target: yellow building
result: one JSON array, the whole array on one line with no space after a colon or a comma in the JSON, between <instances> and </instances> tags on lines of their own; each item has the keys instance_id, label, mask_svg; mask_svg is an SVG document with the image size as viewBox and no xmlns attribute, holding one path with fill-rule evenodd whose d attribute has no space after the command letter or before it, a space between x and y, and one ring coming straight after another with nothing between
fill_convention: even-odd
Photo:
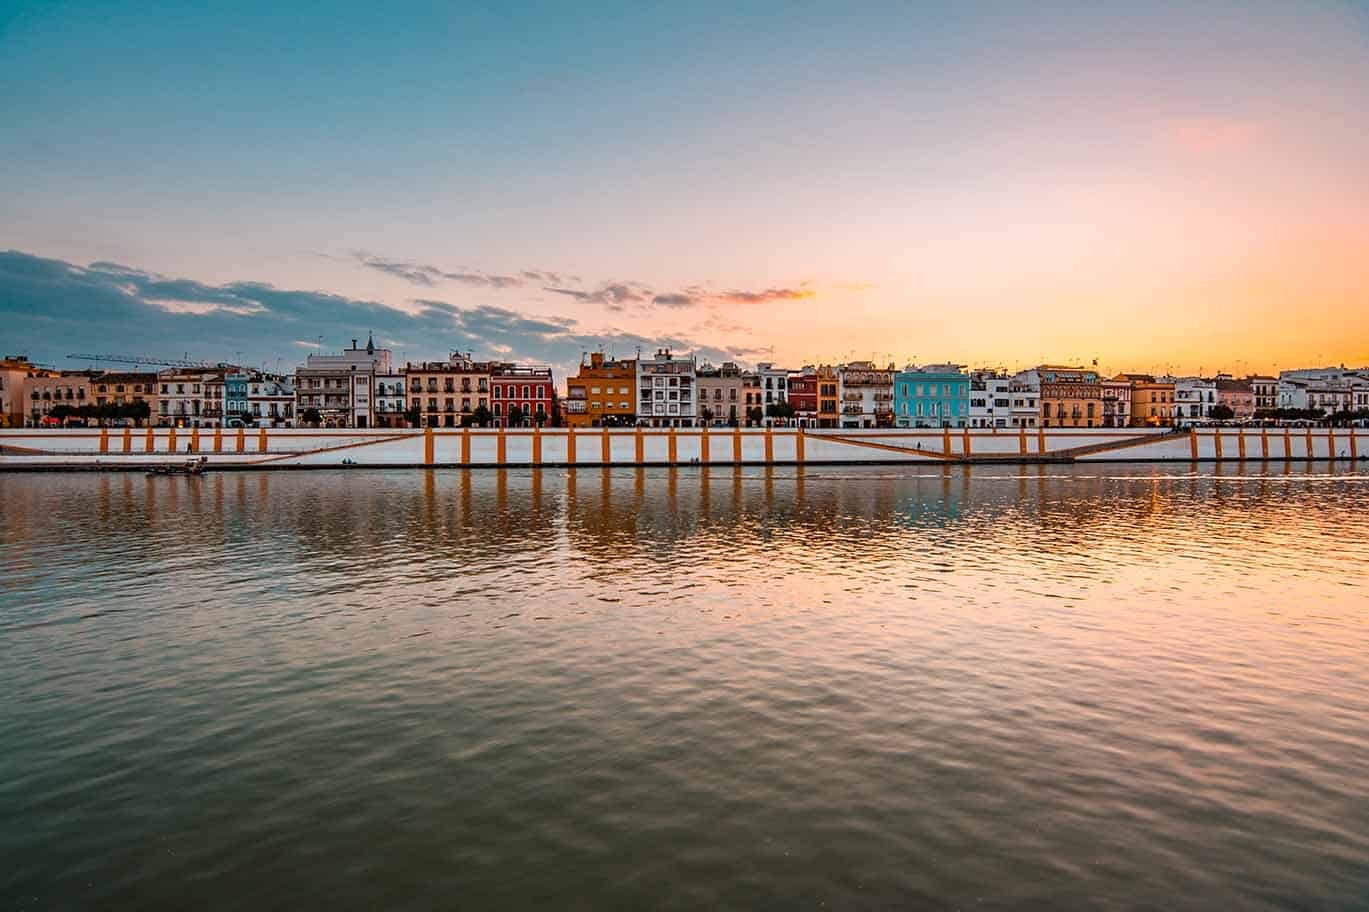
<instances>
[{"instance_id":1,"label":"yellow building","mask_svg":"<svg viewBox=\"0 0 1369 912\"><path fill-rule=\"evenodd\" d=\"M840 388L840 375L838 369L831 365L820 365L817 369L817 428L838 428L841 423Z\"/></svg>"},{"instance_id":2,"label":"yellow building","mask_svg":"<svg viewBox=\"0 0 1369 912\"><path fill-rule=\"evenodd\" d=\"M1087 428L1104 426L1104 388L1096 371L1080 367L1042 365L1034 370L1039 383L1041 410L1041 426L1049 428Z\"/></svg>"},{"instance_id":3,"label":"yellow building","mask_svg":"<svg viewBox=\"0 0 1369 912\"><path fill-rule=\"evenodd\" d=\"M1133 427L1157 427L1173 425L1175 413L1175 385L1171 382L1158 381L1153 376L1142 374L1122 374L1116 379L1125 379L1130 381L1132 386L1132 410L1131 421Z\"/></svg>"},{"instance_id":4,"label":"yellow building","mask_svg":"<svg viewBox=\"0 0 1369 912\"><path fill-rule=\"evenodd\" d=\"M572 427L631 425L635 422L636 382L637 365L635 359L611 360L596 352L590 354L588 362L582 359L578 374L568 379L564 412L566 423Z\"/></svg>"},{"instance_id":5,"label":"yellow building","mask_svg":"<svg viewBox=\"0 0 1369 912\"><path fill-rule=\"evenodd\" d=\"M10 356L0 359L0 427L24 427L26 414L29 410L27 402L28 378L36 368L23 356Z\"/></svg>"}]
</instances>

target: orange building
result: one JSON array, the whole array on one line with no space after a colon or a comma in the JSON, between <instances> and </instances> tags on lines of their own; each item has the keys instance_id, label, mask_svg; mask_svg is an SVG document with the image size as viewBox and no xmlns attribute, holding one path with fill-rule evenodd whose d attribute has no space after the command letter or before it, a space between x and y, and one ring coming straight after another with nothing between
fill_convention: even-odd
<instances>
[{"instance_id":1,"label":"orange building","mask_svg":"<svg viewBox=\"0 0 1369 912\"><path fill-rule=\"evenodd\" d=\"M1130 381L1132 386L1132 409L1131 422L1133 427L1157 427L1173 425L1175 414L1175 386L1173 382L1158 381L1152 375L1138 374L1120 374L1117 379L1124 379Z\"/></svg>"},{"instance_id":2,"label":"orange building","mask_svg":"<svg viewBox=\"0 0 1369 912\"><path fill-rule=\"evenodd\" d=\"M635 423L636 384L637 363L635 359L610 360L598 352L589 354L587 363L583 358L577 375L567 379L567 396L564 406L566 424L572 427L615 425L629 426Z\"/></svg>"},{"instance_id":3,"label":"orange building","mask_svg":"<svg viewBox=\"0 0 1369 912\"><path fill-rule=\"evenodd\" d=\"M820 365L817 369L817 428L835 428L840 426L841 420L840 393L840 374L836 367L829 365Z\"/></svg>"}]
</instances>

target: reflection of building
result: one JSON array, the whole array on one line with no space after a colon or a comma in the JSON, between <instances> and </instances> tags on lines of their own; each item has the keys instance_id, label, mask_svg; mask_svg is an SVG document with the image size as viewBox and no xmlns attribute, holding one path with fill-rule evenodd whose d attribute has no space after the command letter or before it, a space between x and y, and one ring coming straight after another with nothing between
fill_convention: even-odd
<instances>
[{"instance_id":1,"label":"reflection of building","mask_svg":"<svg viewBox=\"0 0 1369 912\"><path fill-rule=\"evenodd\" d=\"M605 358L601 352L590 353L588 363L582 358L578 373L567 380L567 397L564 403L565 420L570 427L581 427L608 425L631 425L635 416L637 368L635 359L614 360Z\"/></svg>"},{"instance_id":2,"label":"reflection of building","mask_svg":"<svg viewBox=\"0 0 1369 912\"><path fill-rule=\"evenodd\" d=\"M637 362L637 419L639 424L660 427L693 427L697 416L696 382L697 364L695 356L676 356L668 349L660 349L654 358L639 358Z\"/></svg>"},{"instance_id":3,"label":"reflection of building","mask_svg":"<svg viewBox=\"0 0 1369 912\"><path fill-rule=\"evenodd\" d=\"M308 355L304 366L297 369L295 377L296 413L301 422L308 411L316 411L323 427L374 427L375 417L373 392L376 375L391 375L391 351L374 347L373 339L369 339L366 348L358 348L356 339L352 340L352 346L339 354Z\"/></svg>"},{"instance_id":4,"label":"reflection of building","mask_svg":"<svg viewBox=\"0 0 1369 912\"><path fill-rule=\"evenodd\" d=\"M490 364L473 361L468 354L453 353L447 361L406 364L404 372L407 381L410 407L418 409L420 414L420 425L426 427L455 427L478 421L477 410L484 408L488 413L490 402Z\"/></svg>"},{"instance_id":5,"label":"reflection of building","mask_svg":"<svg viewBox=\"0 0 1369 912\"><path fill-rule=\"evenodd\" d=\"M491 365L491 399L494 424L501 427L540 425L546 424L550 417L554 386L552 371L549 367L535 366L521 366L509 363Z\"/></svg>"},{"instance_id":6,"label":"reflection of building","mask_svg":"<svg viewBox=\"0 0 1369 912\"><path fill-rule=\"evenodd\" d=\"M1042 365L1020 373L1016 376L1027 383L1034 383L1040 391L1041 413L1041 426L1046 427L1104 427L1104 389L1096 371L1080 367ZM1125 377L1117 377L1117 384L1124 382Z\"/></svg>"},{"instance_id":7,"label":"reflection of building","mask_svg":"<svg viewBox=\"0 0 1369 912\"><path fill-rule=\"evenodd\" d=\"M742 372L734 362L727 362L717 369L709 365L700 366L697 373L698 418L701 425L724 426L739 426L745 419L744 389Z\"/></svg>"},{"instance_id":8,"label":"reflection of building","mask_svg":"<svg viewBox=\"0 0 1369 912\"><path fill-rule=\"evenodd\" d=\"M840 373L841 408L840 426L847 428L869 428L891 425L894 408L893 401L894 368L893 364L882 370L870 361L855 361L841 366Z\"/></svg>"},{"instance_id":9,"label":"reflection of building","mask_svg":"<svg viewBox=\"0 0 1369 912\"><path fill-rule=\"evenodd\" d=\"M967 427L969 419L969 394L970 378L959 365L943 364L910 368L897 373L894 379L895 422L898 427L914 428Z\"/></svg>"}]
</instances>

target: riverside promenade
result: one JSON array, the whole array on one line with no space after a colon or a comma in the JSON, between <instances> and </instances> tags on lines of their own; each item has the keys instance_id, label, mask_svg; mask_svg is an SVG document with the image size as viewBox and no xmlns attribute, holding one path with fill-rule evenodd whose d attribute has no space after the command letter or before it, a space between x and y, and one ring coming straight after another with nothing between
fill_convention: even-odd
<instances>
[{"instance_id":1,"label":"riverside promenade","mask_svg":"<svg viewBox=\"0 0 1369 912\"><path fill-rule=\"evenodd\" d=\"M1018 463L1354 460L1369 457L1369 429L1273 426L1269 428L1131 429L795 429L791 428L587 429L184 429L166 428L0 429L0 470L51 469L131 470L177 462L193 455L206 457L212 468L321 468L348 465L375 467L522 467L855 464L943 464Z\"/></svg>"}]
</instances>

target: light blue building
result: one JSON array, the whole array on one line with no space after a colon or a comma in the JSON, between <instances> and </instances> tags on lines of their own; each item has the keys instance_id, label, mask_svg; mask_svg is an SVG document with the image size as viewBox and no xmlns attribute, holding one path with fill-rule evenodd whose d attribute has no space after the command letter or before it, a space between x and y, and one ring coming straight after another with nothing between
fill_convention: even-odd
<instances>
[{"instance_id":1,"label":"light blue building","mask_svg":"<svg viewBox=\"0 0 1369 912\"><path fill-rule=\"evenodd\" d=\"M960 365L929 365L924 367L902 371L895 376L894 389L894 406L895 426L902 428L962 428L968 425L970 378Z\"/></svg>"}]
</instances>

